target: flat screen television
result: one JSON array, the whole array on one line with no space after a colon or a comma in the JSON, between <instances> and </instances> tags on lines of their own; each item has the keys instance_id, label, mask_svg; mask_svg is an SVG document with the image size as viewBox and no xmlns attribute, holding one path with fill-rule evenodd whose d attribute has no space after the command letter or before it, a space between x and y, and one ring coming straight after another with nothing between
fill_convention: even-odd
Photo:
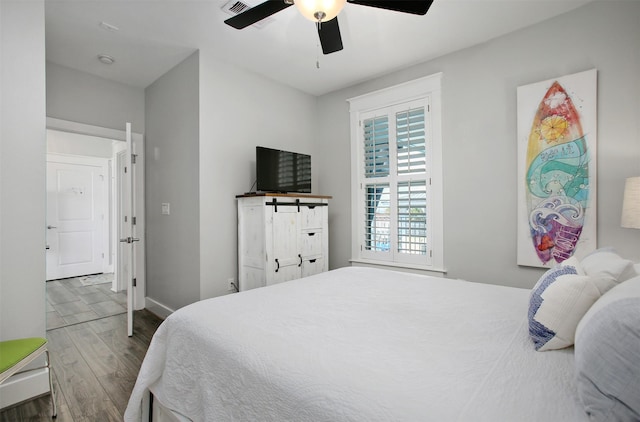
<instances>
[{"instance_id":1,"label":"flat screen television","mask_svg":"<svg viewBox=\"0 0 640 422\"><path fill-rule=\"evenodd\" d=\"M262 192L293 193L311 193L311 157L309 155L257 146L256 149L256 185L257 190Z\"/></svg>"}]
</instances>

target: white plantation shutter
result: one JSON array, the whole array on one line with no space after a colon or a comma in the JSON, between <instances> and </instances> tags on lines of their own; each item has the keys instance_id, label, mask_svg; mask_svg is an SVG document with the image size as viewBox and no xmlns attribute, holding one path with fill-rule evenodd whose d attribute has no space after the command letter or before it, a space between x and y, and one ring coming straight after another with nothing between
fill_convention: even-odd
<instances>
[{"instance_id":1,"label":"white plantation shutter","mask_svg":"<svg viewBox=\"0 0 640 422\"><path fill-rule=\"evenodd\" d=\"M365 201L365 216L364 241L366 249L372 251L388 251L390 246L389 234L390 208L389 187L388 183L371 184L367 182ZM365 177L369 179L376 178L385 178L389 176L390 168L389 123L389 119L387 115L364 119L363 126L364 156L364 169Z\"/></svg>"},{"instance_id":2,"label":"white plantation shutter","mask_svg":"<svg viewBox=\"0 0 640 422\"><path fill-rule=\"evenodd\" d=\"M363 125L365 173L366 177L383 177L389 175L389 121L388 116L382 116L365 120Z\"/></svg>"},{"instance_id":3,"label":"white plantation shutter","mask_svg":"<svg viewBox=\"0 0 640 422\"><path fill-rule=\"evenodd\" d=\"M396 112L397 173L399 177L409 175L418 177L407 181L398 182L397 189L397 253L404 254L427 255L429 248L427 234L427 187L426 183L427 169L426 164L425 111L424 107Z\"/></svg>"},{"instance_id":4,"label":"white plantation shutter","mask_svg":"<svg viewBox=\"0 0 640 422\"><path fill-rule=\"evenodd\" d=\"M425 112L423 107L418 109L410 110L397 113L396 118L397 158L397 168L398 174L405 174L425 172L426 168L425 121Z\"/></svg>"},{"instance_id":5,"label":"white plantation shutter","mask_svg":"<svg viewBox=\"0 0 640 422\"><path fill-rule=\"evenodd\" d=\"M364 200L363 239L362 249L364 254L379 259L400 262L427 262L430 248L427 226L427 198L428 192L427 173L426 101L416 101L377 110L362 120L361 138L363 153Z\"/></svg>"},{"instance_id":6,"label":"white plantation shutter","mask_svg":"<svg viewBox=\"0 0 640 422\"><path fill-rule=\"evenodd\" d=\"M380 252L389 251L390 247L390 226L391 208L389 186L388 184L366 184L365 207L365 237L364 241L366 250Z\"/></svg>"},{"instance_id":7,"label":"white plantation shutter","mask_svg":"<svg viewBox=\"0 0 640 422\"><path fill-rule=\"evenodd\" d=\"M356 189L352 204L354 228L353 261L443 271L442 249L442 183L440 121L440 74L438 74L350 100L352 121L352 150L354 154L354 171L352 175ZM434 116L433 107L438 111Z\"/></svg>"},{"instance_id":8,"label":"white plantation shutter","mask_svg":"<svg viewBox=\"0 0 640 422\"><path fill-rule=\"evenodd\" d=\"M398 253L426 255L428 250L427 227L427 188L425 180L419 181L414 181L398 183L398 198L397 202L398 212L398 234L397 232L398 246Z\"/></svg>"}]
</instances>

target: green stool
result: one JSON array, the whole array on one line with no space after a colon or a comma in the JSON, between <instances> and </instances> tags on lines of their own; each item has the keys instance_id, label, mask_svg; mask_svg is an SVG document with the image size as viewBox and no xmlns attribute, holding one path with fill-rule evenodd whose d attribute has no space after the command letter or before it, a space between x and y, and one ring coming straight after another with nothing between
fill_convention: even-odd
<instances>
[{"instance_id":1,"label":"green stool","mask_svg":"<svg viewBox=\"0 0 640 422\"><path fill-rule=\"evenodd\" d=\"M27 338L4 341L0 342L0 384L13 375L20 373L44 368L48 368L49 382L53 412L52 417L57 418L57 410L53 387L49 352L47 348L47 340L44 338ZM46 365L41 367L26 370L22 371L23 368L39 357L42 353L46 353Z\"/></svg>"}]
</instances>

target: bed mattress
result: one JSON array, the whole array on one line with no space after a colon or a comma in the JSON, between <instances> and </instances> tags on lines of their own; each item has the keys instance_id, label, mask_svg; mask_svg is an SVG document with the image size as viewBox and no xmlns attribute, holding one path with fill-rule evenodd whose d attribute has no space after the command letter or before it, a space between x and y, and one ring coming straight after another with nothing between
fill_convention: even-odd
<instances>
[{"instance_id":1,"label":"bed mattress","mask_svg":"<svg viewBox=\"0 0 640 422\"><path fill-rule=\"evenodd\" d=\"M579 421L587 419L576 395L572 348L547 352L536 352L528 335L527 315L529 290L360 267L348 267L285 283L194 303L170 315L157 330L142 366L125 415L126 421L140 421L143 397L151 388L156 399L177 415L195 421L492 421L501 420L533 421L550 420Z\"/></svg>"}]
</instances>

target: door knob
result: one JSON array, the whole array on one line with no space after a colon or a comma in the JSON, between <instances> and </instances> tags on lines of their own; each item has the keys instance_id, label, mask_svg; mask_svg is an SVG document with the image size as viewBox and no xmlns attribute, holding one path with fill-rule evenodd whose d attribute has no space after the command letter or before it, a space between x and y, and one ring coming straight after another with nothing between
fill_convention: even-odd
<instances>
[{"instance_id":1,"label":"door knob","mask_svg":"<svg viewBox=\"0 0 640 422\"><path fill-rule=\"evenodd\" d=\"M128 237L126 238L119 239L120 242L125 243L131 243L136 242L140 240L139 238Z\"/></svg>"}]
</instances>

